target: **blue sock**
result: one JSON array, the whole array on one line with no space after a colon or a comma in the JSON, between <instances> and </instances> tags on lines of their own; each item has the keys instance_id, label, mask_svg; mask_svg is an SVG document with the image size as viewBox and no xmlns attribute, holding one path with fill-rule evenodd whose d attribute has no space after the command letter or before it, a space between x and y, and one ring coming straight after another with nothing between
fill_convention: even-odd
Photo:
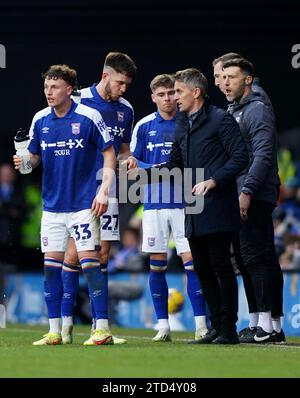
<instances>
[{"instance_id":1,"label":"blue sock","mask_svg":"<svg viewBox=\"0 0 300 398\"><path fill-rule=\"evenodd\" d=\"M79 267L71 265L64 263L62 271L63 291L63 295L61 307L61 312L62 316L73 316L75 307L76 297L78 292L79 286Z\"/></svg>"},{"instance_id":2,"label":"blue sock","mask_svg":"<svg viewBox=\"0 0 300 398\"><path fill-rule=\"evenodd\" d=\"M100 268L102 272L106 278L107 280L108 278L108 274L107 272L108 266L107 262L106 264L102 264L101 262L100 267Z\"/></svg>"},{"instance_id":3,"label":"blue sock","mask_svg":"<svg viewBox=\"0 0 300 398\"><path fill-rule=\"evenodd\" d=\"M101 271L105 277L107 281L108 284L107 264L100 264L100 267ZM96 319L96 314L93 303L91 297L90 298L91 305L92 317L94 319Z\"/></svg>"},{"instance_id":4,"label":"blue sock","mask_svg":"<svg viewBox=\"0 0 300 398\"><path fill-rule=\"evenodd\" d=\"M198 276L194 270L192 261L187 261L184 265L186 271L187 279L187 291L193 310L194 316L206 315L206 305L203 293L202 292L201 285Z\"/></svg>"},{"instance_id":5,"label":"blue sock","mask_svg":"<svg viewBox=\"0 0 300 398\"><path fill-rule=\"evenodd\" d=\"M157 318L158 319L168 319L168 286L166 280L166 276L167 260L150 260L150 267L149 284L153 303Z\"/></svg>"},{"instance_id":6,"label":"blue sock","mask_svg":"<svg viewBox=\"0 0 300 398\"><path fill-rule=\"evenodd\" d=\"M93 302L91 297L90 295L90 299L91 307L92 317L93 319L97 319L96 316L96 314Z\"/></svg>"},{"instance_id":7,"label":"blue sock","mask_svg":"<svg viewBox=\"0 0 300 398\"><path fill-rule=\"evenodd\" d=\"M100 264L98 259L92 258L87 258L80 260L83 272L88 284L89 295L92 303L92 309L94 306L95 319L108 319L108 286L107 279L103 273L100 269Z\"/></svg>"},{"instance_id":8,"label":"blue sock","mask_svg":"<svg viewBox=\"0 0 300 398\"><path fill-rule=\"evenodd\" d=\"M47 306L48 312L48 318L61 318L61 304L63 292L63 287L61 274L62 268L62 262L51 258L44 258L44 277L45 275L44 284L44 291L45 301Z\"/></svg>"}]
</instances>

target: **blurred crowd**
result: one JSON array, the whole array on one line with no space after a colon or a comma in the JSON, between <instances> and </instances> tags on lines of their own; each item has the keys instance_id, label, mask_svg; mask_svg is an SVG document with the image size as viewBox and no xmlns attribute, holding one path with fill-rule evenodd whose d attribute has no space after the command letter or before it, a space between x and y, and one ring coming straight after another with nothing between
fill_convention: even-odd
<instances>
[{"instance_id":1,"label":"blurred crowd","mask_svg":"<svg viewBox=\"0 0 300 398\"><path fill-rule=\"evenodd\" d=\"M42 271L43 263L40 251L40 222L42 211L42 204L40 180L38 173L34 173L21 178L10 163L1 163L0 168L0 264L2 268L7 267L19 271ZM282 148L278 151L279 171L281 182L281 187L278 205L273 214L273 219L275 230L275 247L281 266L283 270L300 270L300 164L288 148ZM114 244L107 270L111 273L120 272L143 272L148 270L149 257L141 252L141 225L143 206L135 205L122 205L120 225L121 241ZM183 271L181 260L176 254L171 241L170 245L168 267L172 271Z\"/></svg>"}]
</instances>

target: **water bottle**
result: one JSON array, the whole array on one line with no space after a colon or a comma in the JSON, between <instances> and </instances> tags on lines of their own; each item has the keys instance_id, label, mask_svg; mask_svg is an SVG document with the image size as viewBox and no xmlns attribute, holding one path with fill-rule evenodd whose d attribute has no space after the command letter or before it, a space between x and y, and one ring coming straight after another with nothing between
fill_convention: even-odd
<instances>
[{"instance_id":1,"label":"water bottle","mask_svg":"<svg viewBox=\"0 0 300 398\"><path fill-rule=\"evenodd\" d=\"M21 166L19 170L21 174L27 174L31 172L32 171L32 167L30 159L30 154L27 148L29 144L30 139L29 134L27 134L25 130L20 128L16 134L14 138L14 143L16 151L16 155L20 156L22 158L22 162Z\"/></svg>"}]
</instances>

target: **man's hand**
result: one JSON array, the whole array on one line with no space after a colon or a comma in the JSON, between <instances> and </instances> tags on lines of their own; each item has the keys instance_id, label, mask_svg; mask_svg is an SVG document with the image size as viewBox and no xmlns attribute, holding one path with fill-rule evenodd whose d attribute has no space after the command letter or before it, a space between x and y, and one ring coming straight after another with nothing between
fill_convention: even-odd
<instances>
[{"instance_id":1,"label":"man's hand","mask_svg":"<svg viewBox=\"0 0 300 398\"><path fill-rule=\"evenodd\" d=\"M240 214L242 221L247 221L248 217L247 213L250 205L251 197L251 196L242 192L239 197L240 210Z\"/></svg>"},{"instance_id":2,"label":"man's hand","mask_svg":"<svg viewBox=\"0 0 300 398\"><path fill-rule=\"evenodd\" d=\"M103 188L101 187L98 193L94 199L92 205L92 211L95 216L95 217L99 217L107 211L108 207L108 198L109 200L108 193L108 189Z\"/></svg>"},{"instance_id":3,"label":"man's hand","mask_svg":"<svg viewBox=\"0 0 300 398\"><path fill-rule=\"evenodd\" d=\"M13 162L16 170L19 170L21 168L22 162L22 157L18 156L19 155L14 155L13 158Z\"/></svg>"},{"instance_id":4,"label":"man's hand","mask_svg":"<svg viewBox=\"0 0 300 398\"><path fill-rule=\"evenodd\" d=\"M132 156L130 156L120 164L122 165L120 166L124 166L126 165L128 171L126 172L129 173L134 169L138 168L138 164L136 159Z\"/></svg>"},{"instance_id":5,"label":"man's hand","mask_svg":"<svg viewBox=\"0 0 300 398\"><path fill-rule=\"evenodd\" d=\"M206 193L210 190L216 187L216 183L213 179L209 179L209 180L204 181L197 184L193 187L192 192L195 195L201 195L205 196Z\"/></svg>"},{"instance_id":6,"label":"man's hand","mask_svg":"<svg viewBox=\"0 0 300 398\"><path fill-rule=\"evenodd\" d=\"M40 163L41 159L41 156L39 155L35 155L31 153L30 154L30 160L32 168L33 168L37 167ZM22 164L23 159L21 156L15 155L13 157L13 162L16 170L19 170Z\"/></svg>"}]
</instances>

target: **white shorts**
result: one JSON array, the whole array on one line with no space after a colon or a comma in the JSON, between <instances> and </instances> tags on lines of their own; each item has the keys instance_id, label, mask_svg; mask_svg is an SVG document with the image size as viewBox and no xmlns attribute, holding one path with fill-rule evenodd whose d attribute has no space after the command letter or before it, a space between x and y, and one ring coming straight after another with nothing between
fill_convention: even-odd
<instances>
[{"instance_id":1,"label":"white shorts","mask_svg":"<svg viewBox=\"0 0 300 398\"><path fill-rule=\"evenodd\" d=\"M94 217L90 209L87 209L76 212L70 212L58 213L43 211L41 226L41 244L42 252L64 252L67 247L68 237L73 237L75 242L76 248L78 252L83 251L96 250L99 245L100 239L100 235L99 218Z\"/></svg>"},{"instance_id":2,"label":"white shorts","mask_svg":"<svg viewBox=\"0 0 300 398\"><path fill-rule=\"evenodd\" d=\"M171 231L176 248L177 253L178 255L183 253L190 252L189 242L185 236L184 220L185 218L184 209L174 209L145 210L143 214L143 238L142 251L149 253L167 253L168 249L168 243Z\"/></svg>"},{"instance_id":3,"label":"white shorts","mask_svg":"<svg viewBox=\"0 0 300 398\"><path fill-rule=\"evenodd\" d=\"M100 218L101 230L101 240L106 241L120 241L119 224L119 210L118 199L114 198L109 198L109 203L107 212L103 214Z\"/></svg>"}]
</instances>

